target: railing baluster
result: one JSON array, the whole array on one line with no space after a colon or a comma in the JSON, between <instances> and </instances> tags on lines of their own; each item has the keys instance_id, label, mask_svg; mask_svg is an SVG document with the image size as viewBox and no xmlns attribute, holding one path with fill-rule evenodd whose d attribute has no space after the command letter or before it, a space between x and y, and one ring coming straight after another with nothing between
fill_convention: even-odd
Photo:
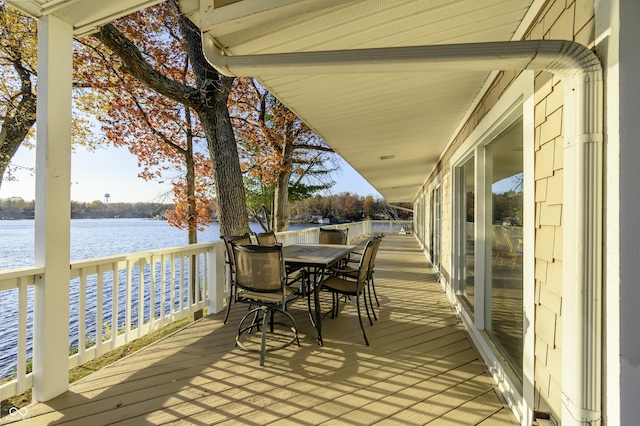
<instances>
[{"instance_id":1,"label":"railing baluster","mask_svg":"<svg viewBox=\"0 0 640 426\"><path fill-rule=\"evenodd\" d=\"M184 269L184 284L186 299L185 306L185 310L191 314L193 313L194 308L192 300L194 299L194 295L192 289L192 277L193 277L191 253L188 251L183 254L182 260L182 264Z\"/></svg>"},{"instance_id":2,"label":"railing baluster","mask_svg":"<svg viewBox=\"0 0 640 426\"><path fill-rule=\"evenodd\" d=\"M185 294L184 283L184 257L182 253L179 253L178 258L180 266L179 267L179 305L179 309L180 317L182 316L182 312L184 308L184 298Z\"/></svg>"},{"instance_id":3,"label":"railing baluster","mask_svg":"<svg viewBox=\"0 0 640 426\"><path fill-rule=\"evenodd\" d=\"M132 272L131 263L128 259L126 262L126 295L125 318L125 342L129 343L130 339L131 322L133 297Z\"/></svg>"},{"instance_id":4,"label":"railing baluster","mask_svg":"<svg viewBox=\"0 0 640 426\"><path fill-rule=\"evenodd\" d=\"M138 326L136 332L136 339L142 336L142 331L144 324L144 298L145 294L144 290L145 284L144 272L146 263L145 258L139 258L138 263L137 261L138 267Z\"/></svg>"},{"instance_id":5,"label":"railing baluster","mask_svg":"<svg viewBox=\"0 0 640 426\"><path fill-rule=\"evenodd\" d=\"M170 273L169 277L170 291L170 322L175 320L174 316L175 310L175 255L171 253L170 258L170 268L169 266Z\"/></svg>"},{"instance_id":6,"label":"railing baluster","mask_svg":"<svg viewBox=\"0 0 640 426\"><path fill-rule=\"evenodd\" d=\"M201 267L203 260L201 260L202 255L199 253L195 253L192 255L196 257L195 267L195 271L196 289L197 291L195 299L199 310L203 297L202 293L201 272Z\"/></svg>"},{"instance_id":7,"label":"railing baluster","mask_svg":"<svg viewBox=\"0 0 640 426\"><path fill-rule=\"evenodd\" d=\"M117 346L116 341L118 333L119 327L119 280L120 282L118 263L114 262L112 265L112 271L113 275L112 284L112 305L111 328L111 346L110 350L114 350Z\"/></svg>"},{"instance_id":8,"label":"railing baluster","mask_svg":"<svg viewBox=\"0 0 640 426\"><path fill-rule=\"evenodd\" d=\"M150 284L149 286L150 290L149 325L149 332L154 331L155 313L155 288L156 290L155 281L156 276L155 269L155 256L152 255L150 258Z\"/></svg>"},{"instance_id":9,"label":"railing baluster","mask_svg":"<svg viewBox=\"0 0 640 426\"><path fill-rule=\"evenodd\" d=\"M97 357L102 354L102 345L103 335L102 331L103 323L103 315L104 305L103 297L104 287L104 272L103 265L98 265L97 270L96 297L96 323L95 340L96 338L95 347L95 356Z\"/></svg>"},{"instance_id":10,"label":"railing baluster","mask_svg":"<svg viewBox=\"0 0 640 426\"><path fill-rule=\"evenodd\" d=\"M166 296L166 257L163 253L161 256L160 272L161 278L161 293L160 312L161 326L165 325Z\"/></svg>"},{"instance_id":11,"label":"railing baluster","mask_svg":"<svg viewBox=\"0 0 640 426\"><path fill-rule=\"evenodd\" d=\"M26 357L27 350L26 346L27 338L27 290L28 286L26 280L22 277L17 279L18 291L18 301L19 305L18 314L18 337L17 360L17 390L18 394L23 393L26 389L25 379L27 362Z\"/></svg>"},{"instance_id":12,"label":"railing baluster","mask_svg":"<svg viewBox=\"0 0 640 426\"><path fill-rule=\"evenodd\" d=\"M78 357L79 365L85 362L86 327L86 306L87 270L83 268L81 271L79 287L79 292L78 299L79 303L78 312Z\"/></svg>"}]
</instances>

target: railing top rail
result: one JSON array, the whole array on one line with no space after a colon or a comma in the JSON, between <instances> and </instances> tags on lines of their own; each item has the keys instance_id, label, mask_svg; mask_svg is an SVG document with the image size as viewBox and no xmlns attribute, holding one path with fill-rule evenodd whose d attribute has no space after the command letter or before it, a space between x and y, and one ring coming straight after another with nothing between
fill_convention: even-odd
<instances>
[{"instance_id":1,"label":"railing top rail","mask_svg":"<svg viewBox=\"0 0 640 426\"><path fill-rule=\"evenodd\" d=\"M209 242L180 246L128 253L73 261L71 263L71 269L85 268L105 264L130 260L135 260L146 257L159 256L165 254L178 253L199 252L208 251L217 245L223 243L220 241L213 242Z\"/></svg>"},{"instance_id":2,"label":"railing top rail","mask_svg":"<svg viewBox=\"0 0 640 426\"><path fill-rule=\"evenodd\" d=\"M25 267L4 270L0 270L0 281L14 279L26 276L30 276L42 274L45 272L45 268L37 266L31 266Z\"/></svg>"},{"instance_id":3,"label":"railing top rail","mask_svg":"<svg viewBox=\"0 0 640 426\"><path fill-rule=\"evenodd\" d=\"M44 273L46 268L32 266L0 271L0 292L17 288L18 284L20 278L28 278L33 280L27 283L28 285L32 285L35 280L35 277Z\"/></svg>"}]
</instances>

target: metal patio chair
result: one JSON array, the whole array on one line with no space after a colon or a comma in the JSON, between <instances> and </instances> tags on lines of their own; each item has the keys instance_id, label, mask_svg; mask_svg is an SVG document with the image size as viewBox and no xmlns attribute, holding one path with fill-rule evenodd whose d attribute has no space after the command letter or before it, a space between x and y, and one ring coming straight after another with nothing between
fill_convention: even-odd
<instances>
[{"instance_id":1,"label":"metal patio chair","mask_svg":"<svg viewBox=\"0 0 640 426\"><path fill-rule=\"evenodd\" d=\"M366 345L369 346L369 343L365 331L361 316L360 297L362 294L365 307L370 324L373 324L370 315L365 295L369 266L374 251L375 241L372 239L367 242L357 268L355 278L348 275L344 275L340 269L333 269L334 275L330 276L322 282L322 289L332 292L332 313L332 317L337 316L339 299L338 295L350 296L354 296L356 303L360 325Z\"/></svg>"},{"instance_id":2,"label":"metal patio chair","mask_svg":"<svg viewBox=\"0 0 640 426\"><path fill-rule=\"evenodd\" d=\"M263 246L273 246L277 244L278 244L278 242L276 236L274 232L266 232L262 233L259 233L255 234L255 237L258 245Z\"/></svg>"},{"instance_id":3,"label":"metal patio chair","mask_svg":"<svg viewBox=\"0 0 640 426\"><path fill-rule=\"evenodd\" d=\"M373 293L378 307L380 307L379 299L378 298L373 277L375 270L375 260L377 256L377 252L382 240L383 235L376 235L367 240L373 244L373 251L367 273L367 295L375 321L378 318L373 307L371 294ZM357 276L359 269L349 266L349 263L359 263L361 259L347 258L347 263L338 270L340 274L355 279ZM362 256L362 252L354 252L357 256Z\"/></svg>"},{"instance_id":4,"label":"metal patio chair","mask_svg":"<svg viewBox=\"0 0 640 426\"><path fill-rule=\"evenodd\" d=\"M244 315L239 324L236 339L236 346L249 351L258 351L260 355L260 366L264 365L264 358L266 352L287 346L295 341L300 347L296 323L294 319L287 311L287 304L297 298L299 293L295 288L289 286L281 246L266 246L250 245L240 246L233 244L233 248L236 270L235 284L237 288L236 297L236 303L245 303L255 307ZM275 325L288 327L289 324L274 321L274 312L280 312L291 321L292 336L284 336L274 333ZM254 329L262 328L260 349L252 348L249 343L251 339L248 335ZM267 348L267 331L280 340L279 344ZM241 337L246 333L245 340Z\"/></svg>"},{"instance_id":5,"label":"metal patio chair","mask_svg":"<svg viewBox=\"0 0 640 426\"><path fill-rule=\"evenodd\" d=\"M232 248L233 244L242 245L251 244L251 235L248 233L240 236L221 236L221 239L225 242L226 262L228 266L227 278L227 282L229 293L227 300L227 308L223 322L226 324L230 313L232 303L234 302L236 290L235 285L235 262L233 250Z\"/></svg>"},{"instance_id":6,"label":"metal patio chair","mask_svg":"<svg viewBox=\"0 0 640 426\"><path fill-rule=\"evenodd\" d=\"M348 241L348 229L341 230L339 229L330 229L320 228L320 232L319 241L320 244L339 244L346 245Z\"/></svg>"},{"instance_id":7,"label":"metal patio chair","mask_svg":"<svg viewBox=\"0 0 640 426\"><path fill-rule=\"evenodd\" d=\"M288 282L289 285L293 284L298 281L301 281L302 283L301 291L306 292L305 283L306 271L299 267L295 267L287 266L287 270ZM271 232L258 233L254 235L256 241L258 245L263 246L269 246L280 245L274 232L270 231Z\"/></svg>"}]
</instances>

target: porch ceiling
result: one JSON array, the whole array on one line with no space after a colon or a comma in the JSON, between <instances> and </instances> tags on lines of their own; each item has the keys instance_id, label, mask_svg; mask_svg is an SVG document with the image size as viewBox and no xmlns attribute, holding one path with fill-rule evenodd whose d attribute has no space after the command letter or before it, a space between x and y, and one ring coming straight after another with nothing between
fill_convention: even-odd
<instances>
[{"instance_id":1,"label":"porch ceiling","mask_svg":"<svg viewBox=\"0 0 640 426\"><path fill-rule=\"evenodd\" d=\"M255 77L293 110L390 202L412 202L445 147L454 135L487 79L488 73L461 70L457 72L357 73L301 75L293 68L278 76L261 72L258 67ZM204 12L193 7L193 1L182 0L183 10L230 56L278 53L323 51L497 41L507 41L513 38L534 0L485 0L341 1L273 0L271 9L256 12L257 2L245 0Z\"/></svg>"},{"instance_id":2,"label":"porch ceiling","mask_svg":"<svg viewBox=\"0 0 640 426\"><path fill-rule=\"evenodd\" d=\"M116 19L139 10L162 2L164 0L6 0L4 2L21 11L36 18L49 15L53 15L73 26L74 35L79 36L95 32L99 27Z\"/></svg>"},{"instance_id":3,"label":"porch ceiling","mask_svg":"<svg viewBox=\"0 0 640 426\"><path fill-rule=\"evenodd\" d=\"M278 76L262 74L258 68L254 76L294 111L390 202L412 201L446 145L454 136L488 77L486 73L461 70L457 72L357 73L301 75L293 68ZM276 53L326 51L512 40L522 32L522 22L532 4L541 0L366 0L245 0L231 1L209 0L179 0L182 9L228 55L254 55ZM83 35L116 18L157 3L162 0L4 0L9 4L35 17L52 14L74 26L74 35Z\"/></svg>"}]
</instances>

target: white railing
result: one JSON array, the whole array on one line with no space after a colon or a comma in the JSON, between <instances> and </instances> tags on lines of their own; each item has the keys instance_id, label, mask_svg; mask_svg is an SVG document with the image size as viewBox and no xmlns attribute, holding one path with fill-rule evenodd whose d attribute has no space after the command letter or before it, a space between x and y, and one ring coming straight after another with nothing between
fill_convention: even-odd
<instances>
[{"instance_id":1,"label":"white railing","mask_svg":"<svg viewBox=\"0 0 640 426\"><path fill-rule=\"evenodd\" d=\"M69 303L70 321L70 354L68 368L73 368L175 321L207 306L210 313L221 311L226 286L224 268L224 246L220 241L76 261L71 262L70 299ZM27 372L27 365L31 360L31 343L38 339L31 339L34 285L45 277L45 267L29 267L0 271L0 296L4 306L10 306L15 311L16 323L12 327L17 327L15 376L0 385L0 401L21 394L33 386L33 374ZM326 228L348 229L349 242L354 242L371 233L398 233L403 228L409 231L412 221L366 221L337 225L331 225ZM317 243L319 239L319 227L279 233L277 237L283 245L302 243ZM196 289L193 299L190 288L193 282Z\"/></svg>"},{"instance_id":2,"label":"white railing","mask_svg":"<svg viewBox=\"0 0 640 426\"><path fill-rule=\"evenodd\" d=\"M71 262L70 301L70 354L68 368L73 368L201 309L210 301L212 265L215 260L216 252L224 250L223 245L219 242L199 244L76 261ZM31 358L30 337L33 309L33 285L45 274L45 268L34 267L0 271L0 294L4 306L15 308L17 321L13 326L17 327L15 377L0 385L0 400L21 394L33 386L33 375L25 370ZM191 287L193 282L196 290L192 296Z\"/></svg>"},{"instance_id":3,"label":"white railing","mask_svg":"<svg viewBox=\"0 0 640 426\"><path fill-rule=\"evenodd\" d=\"M320 227L314 227L303 230L282 232L277 233L277 240L285 246L293 244L318 243L319 237ZM362 236L371 234L371 221L365 221L361 222L355 222L346 224L321 226L325 229L348 229L347 237L350 243L356 241Z\"/></svg>"},{"instance_id":4,"label":"white railing","mask_svg":"<svg viewBox=\"0 0 640 426\"><path fill-rule=\"evenodd\" d=\"M371 223L371 233L406 234L413 234L413 220L372 220Z\"/></svg>"},{"instance_id":5,"label":"white railing","mask_svg":"<svg viewBox=\"0 0 640 426\"><path fill-rule=\"evenodd\" d=\"M0 385L0 401L12 396L22 394L33 386L33 374L27 371L27 331L30 326L28 319L29 306L33 299L33 287L38 279L44 274L45 269L40 267L27 267L3 271L0 271L0 297L4 299L3 308L15 312L17 323L17 336L16 340L17 352L16 377L12 380Z\"/></svg>"},{"instance_id":6,"label":"white railing","mask_svg":"<svg viewBox=\"0 0 640 426\"><path fill-rule=\"evenodd\" d=\"M208 253L215 248L213 242L158 250L72 262L71 274L70 325L75 339L71 340L70 352L77 352L70 356L69 368L76 367L92 359L197 311L205 307L207 296ZM192 284L196 291L191 295Z\"/></svg>"}]
</instances>

